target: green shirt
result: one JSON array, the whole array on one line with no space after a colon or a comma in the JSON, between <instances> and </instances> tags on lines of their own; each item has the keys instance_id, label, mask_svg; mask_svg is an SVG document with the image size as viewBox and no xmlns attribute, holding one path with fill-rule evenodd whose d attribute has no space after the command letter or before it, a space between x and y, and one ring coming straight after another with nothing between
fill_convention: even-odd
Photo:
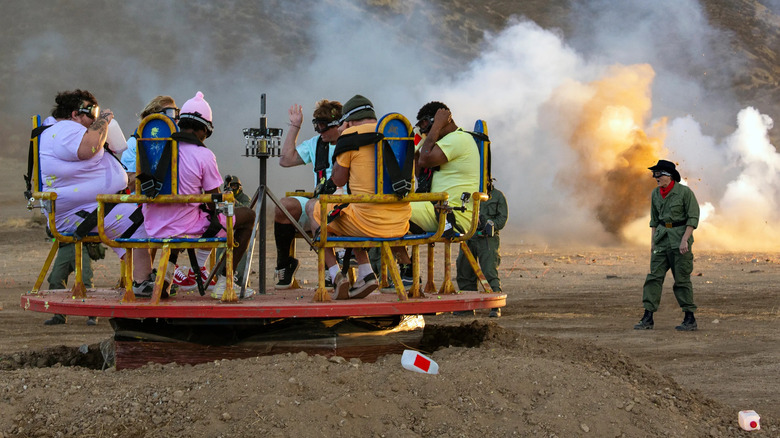
<instances>
[{"instance_id":1,"label":"green shirt","mask_svg":"<svg viewBox=\"0 0 780 438\"><path fill-rule=\"evenodd\" d=\"M697 229L699 218L699 206L695 196L690 188L682 184L675 182L674 186L664 200L660 193L660 188L654 189L651 195L651 212L650 227L655 227L654 242L658 249L679 247L687 225ZM678 226L669 228L665 225L675 223L685 223ZM694 242L692 233L688 240L689 246Z\"/></svg>"}]
</instances>

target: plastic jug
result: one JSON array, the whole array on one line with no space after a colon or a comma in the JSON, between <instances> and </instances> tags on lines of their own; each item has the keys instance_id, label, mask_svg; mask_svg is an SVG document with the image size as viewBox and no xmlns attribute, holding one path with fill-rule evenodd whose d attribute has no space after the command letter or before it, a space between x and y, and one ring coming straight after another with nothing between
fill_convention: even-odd
<instances>
[{"instance_id":1,"label":"plastic jug","mask_svg":"<svg viewBox=\"0 0 780 438\"><path fill-rule=\"evenodd\" d=\"M128 148L127 144L126 139L118 123L114 117L108 125L107 136L106 140L108 144L110 150L116 154L120 154Z\"/></svg>"},{"instance_id":2,"label":"plastic jug","mask_svg":"<svg viewBox=\"0 0 780 438\"><path fill-rule=\"evenodd\" d=\"M741 428L748 431L751 430L760 430L760 417L755 411L751 410L745 410L739 412L738 417L738 421Z\"/></svg>"},{"instance_id":3,"label":"plastic jug","mask_svg":"<svg viewBox=\"0 0 780 438\"><path fill-rule=\"evenodd\" d=\"M421 373L434 374L438 374L438 364L428 357L414 350L404 350L401 360L402 365L405 369Z\"/></svg>"}]
</instances>

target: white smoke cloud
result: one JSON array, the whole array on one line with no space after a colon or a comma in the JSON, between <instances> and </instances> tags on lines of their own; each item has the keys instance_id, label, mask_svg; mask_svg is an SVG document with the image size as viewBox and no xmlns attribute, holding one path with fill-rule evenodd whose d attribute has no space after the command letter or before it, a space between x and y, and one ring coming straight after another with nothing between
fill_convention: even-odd
<instances>
[{"instance_id":1,"label":"white smoke cloud","mask_svg":"<svg viewBox=\"0 0 780 438\"><path fill-rule=\"evenodd\" d=\"M345 101L358 92L372 99L379 113L398 111L413 119L419 107L429 100L442 100L452 108L456 122L469 130L476 119L487 119L493 146L493 173L510 204L510 229L528 240L585 244L616 242L597 221L592 200L583 201L568 177L587 162L600 159L576 155L568 141L575 128L571 122L594 93L591 84L603 77L612 66L649 64L654 72L651 119L639 121L645 131L668 116L665 148L701 201L712 205L711 223L751 211L772 229L777 207L777 181L770 178L777 165L766 135L772 124L754 110L740 111L738 128L733 121L739 110L726 82L738 61L728 51L728 36L709 26L699 3L693 0L623 1L594 0L574 3L570 34L546 30L526 19L513 18L501 32L486 35L479 57L455 67L439 53L429 18L442 14L429 5L387 12L378 17L367 13L363 2L263 2L247 7L234 6L236 29L214 29L208 21L194 21L192 16L217 16L226 10L204 2L125 2L101 12L104 18L84 27L82 20L57 9L37 19L36 35L11 48L5 42L3 59L14 59L5 101L19 103L21 133L27 129L27 113L48 112L56 91L79 87L93 90L104 106L112 108L129 136L139 111L156 94L171 94L180 105L201 89L214 110L216 131L207 143L216 152L222 173L239 174L248 190L257 186L257 159L240 157L245 152L241 129L258 125L260 93L268 93L268 126L287 128L287 108L293 103L304 104L304 128L299 141L314 134L308 122L315 101L324 98ZM271 158L268 163L268 184L277 195L294 188L311 188L310 168L281 170ZM8 14L28 14L11 19L25 20L39 10L33 3L17 1ZM295 17L296 29L274 28L273 16ZM49 69L54 73L44 82L27 79L24 73ZM297 49L293 52L283 43L264 40L263 26ZM639 218L643 230L634 233L644 245L648 239L647 219ZM697 233L697 245L707 245L705 223ZM70 13L89 2L69 2Z\"/></svg>"}]
</instances>

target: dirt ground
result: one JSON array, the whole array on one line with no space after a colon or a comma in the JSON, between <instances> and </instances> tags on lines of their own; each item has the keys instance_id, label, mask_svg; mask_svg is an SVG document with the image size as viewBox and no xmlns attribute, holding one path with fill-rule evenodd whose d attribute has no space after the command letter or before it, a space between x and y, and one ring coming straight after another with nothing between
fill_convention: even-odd
<instances>
[{"instance_id":1,"label":"dirt ground","mask_svg":"<svg viewBox=\"0 0 780 438\"><path fill-rule=\"evenodd\" d=\"M647 248L553 248L504 239L500 272L509 301L500 319L487 318L486 312L467 318L445 315L426 317L426 334L452 345L430 353L441 369L439 375L418 374L402 369L399 355L386 355L373 364L299 353L210 363L194 366L150 365L134 370L98 370L66 365L79 362L78 347L87 344L91 354L113 334L107 320L88 328L83 317L71 317L66 326L43 326L49 315L23 311L19 297L32 287L49 246L41 226L31 226L18 189L0 192L0 386L0 438L20 436L176 437L181 436L290 436L461 437L484 436L562 437L687 437L780 436L780 346L778 335L780 300L775 288L780 269L780 253L736 253L695 250L695 290L699 331L680 334L673 329L683 319L668 282L653 331L631 330L641 316L641 286L650 260ZM737 425L738 410L754 409L762 416L760 431L744 432ZM96 284L113 284L118 263L110 256L95 266ZM1 187L20 187L19 172L0 177ZM315 280L311 252L298 277Z\"/></svg>"}]
</instances>

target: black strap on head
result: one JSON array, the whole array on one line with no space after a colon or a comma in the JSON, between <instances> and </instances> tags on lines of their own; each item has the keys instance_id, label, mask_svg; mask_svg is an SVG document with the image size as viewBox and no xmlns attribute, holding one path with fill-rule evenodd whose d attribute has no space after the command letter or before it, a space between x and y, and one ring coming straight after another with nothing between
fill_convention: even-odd
<instances>
[{"instance_id":1,"label":"black strap on head","mask_svg":"<svg viewBox=\"0 0 780 438\"><path fill-rule=\"evenodd\" d=\"M349 116L363 110L373 110L373 106L368 104L366 105L358 106L343 114L341 118L339 120L339 124L341 124L345 122Z\"/></svg>"}]
</instances>

